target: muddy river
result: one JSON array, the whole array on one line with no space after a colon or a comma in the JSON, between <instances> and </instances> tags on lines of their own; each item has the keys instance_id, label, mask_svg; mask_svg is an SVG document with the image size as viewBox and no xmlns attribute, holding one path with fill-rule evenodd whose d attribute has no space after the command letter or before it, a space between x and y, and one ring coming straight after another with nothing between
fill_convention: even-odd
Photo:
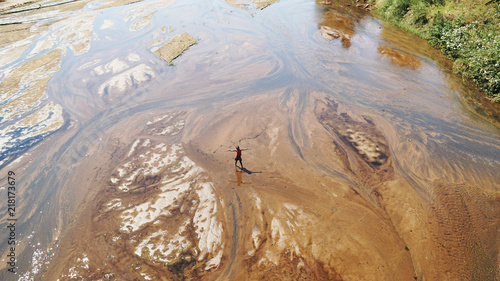
<instances>
[{"instance_id":1,"label":"muddy river","mask_svg":"<svg viewBox=\"0 0 500 281\"><path fill-rule=\"evenodd\" d=\"M0 280L394 280L497 280L500 276L498 254L500 246L500 105L488 101L478 90L452 73L450 63L426 42L379 19L353 1L276 1L101 0L93 1L47 1L0 12L0 177L1 181ZM197 42L172 61L159 56L157 50L186 32ZM235 165L235 146L243 147L242 164Z\"/></svg>"}]
</instances>

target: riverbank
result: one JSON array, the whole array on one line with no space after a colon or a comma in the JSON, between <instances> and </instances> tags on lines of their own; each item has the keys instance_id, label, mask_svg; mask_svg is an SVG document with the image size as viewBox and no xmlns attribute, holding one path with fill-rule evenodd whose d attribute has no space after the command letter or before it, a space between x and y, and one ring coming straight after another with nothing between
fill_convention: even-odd
<instances>
[{"instance_id":1,"label":"riverbank","mask_svg":"<svg viewBox=\"0 0 500 281\"><path fill-rule=\"evenodd\" d=\"M429 41L435 47L439 49L454 62L453 71L466 79L470 79L489 96L496 101L500 101L500 3L491 3L487 0L474 1L470 0L427 0L423 1L401 0L373 0L378 8L376 13L400 27L416 34Z\"/></svg>"}]
</instances>

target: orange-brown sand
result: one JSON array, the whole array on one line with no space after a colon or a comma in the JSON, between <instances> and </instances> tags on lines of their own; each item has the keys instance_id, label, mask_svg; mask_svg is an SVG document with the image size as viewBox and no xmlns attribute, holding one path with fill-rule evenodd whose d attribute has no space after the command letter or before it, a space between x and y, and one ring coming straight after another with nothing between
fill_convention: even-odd
<instances>
[{"instance_id":1,"label":"orange-brown sand","mask_svg":"<svg viewBox=\"0 0 500 281\"><path fill-rule=\"evenodd\" d=\"M86 184L94 189L81 208L79 218L65 236L46 278L64 280L76 275L89 279L129 280L133 279L166 280L485 280L493 275L498 251L498 195L468 184L456 185L431 179L418 183L402 174L396 162L401 161L393 151L394 130L383 118L351 111L336 101L317 93L306 95L275 93L212 107L150 113L125 119L117 125L97 154L84 169L91 169L93 165L101 167L97 177ZM234 152L229 152L238 145L249 150L243 151L243 169L234 167Z\"/></svg>"}]
</instances>

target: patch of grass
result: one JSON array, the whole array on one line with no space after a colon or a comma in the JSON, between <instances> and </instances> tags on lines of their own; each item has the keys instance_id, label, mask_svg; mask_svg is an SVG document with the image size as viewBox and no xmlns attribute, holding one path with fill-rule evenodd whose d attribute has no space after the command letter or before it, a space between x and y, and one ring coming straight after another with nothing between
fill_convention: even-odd
<instances>
[{"instance_id":1,"label":"patch of grass","mask_svg":"<svg viewBox=\"0 0 500 281\"><path fill-rule=\"evenodd\" d=\"M454 61L454 72L475 82L480 88L494 99L500 102L500 0L458 0L376 0L378 7L377 13L395 24L428 40L435 47L441 49L444 54Z\"/></svg>"}]
</instances>

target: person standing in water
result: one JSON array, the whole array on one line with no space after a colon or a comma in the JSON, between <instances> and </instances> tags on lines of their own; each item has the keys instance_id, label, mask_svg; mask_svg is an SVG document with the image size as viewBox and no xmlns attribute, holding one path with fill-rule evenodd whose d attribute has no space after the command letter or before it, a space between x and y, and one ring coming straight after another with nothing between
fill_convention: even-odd
<instances>
[{"instance_id":1,"label":"person standing in water","mask_svg":"<svg viewBox=\"0 0 500 281\"><path fill-rule=\"evenodd\" d=\"M238 145L234 151L236 152L235 162L235 166L237 166L237 162L239 161L241 166L241 168L243 168L242 159L241 157L242 153L243 150L247 150L249 149L240 149L240 148Z\"/></svg>"}]
</instances>

